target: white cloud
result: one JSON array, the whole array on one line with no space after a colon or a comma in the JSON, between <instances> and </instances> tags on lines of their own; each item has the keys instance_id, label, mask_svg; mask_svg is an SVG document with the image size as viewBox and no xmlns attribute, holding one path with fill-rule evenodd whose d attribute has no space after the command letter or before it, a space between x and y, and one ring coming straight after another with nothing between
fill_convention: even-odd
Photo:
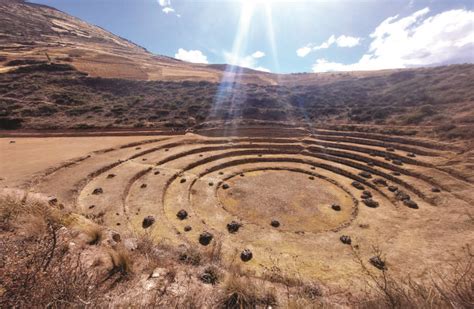
<instances>
[{"instance_id":1,"label":"white cloud","mask_svg":"<svg viewBox=\"0 0 474 309\"><path fill-rule=\"evenodd\" d=\"M338 37L336 41L337 46L349 48L354 47L360 44L361 38L342 35Z\"/></svg>"},{"instance_id":2,"label":"white cloud","mask_svg":"<svg viewBox=\"0 0 474 309\"><path fill-rule=\"evenodd\" d=\"M265 53L261 51L257 51L253 53L252 56L252 57L257 59L260 58L261 58L265 56Z\"/></svg>"},{"instance_id":3,"label":"white cloud","mask_svg":"<svg viewBox=\"0 0 474 309\"><path fill-rule=\"evenodd\" d=\"M453 63L474 62L474 11L462 9L446 11L433 16L426 16L430 12L429 7L415 12L409 16L400 19L398 15L386 19L369 35L372 40L368 51L357 63L349 64L328 61L324 59L318 59L313 66L313 72L364 70L373 70L447 64Z\"/></svg>"},{"instance_id":4,"label":"white cloud","mask_svg":"<svg viewBox=\"0 0 474 309\"><path fill-rule=\"evenodd\" d=\"M172 13L176 13L174 8L173 8L171 4L171 0L157 0L158 3L162 8L163 6L162 11L163 12L166 14ZM181 17L181 15L180 14L176 14L177 17Z\"/></svg>"},{"instance_id":5,"label":"white cloud","mask_svg":"<svg viewBox=\"0 0 474 309\"><path fill-rule=\"evenodd\" d=\"M169 7L164 7L162 10L163 12L167 14L172 12L176 12L175 11L173 8Z\"/></svg>"},{"instance_id":6,"label":"white cloud","mask_svg":"<svg viewBox=\"0 0 474 309\"><path fill-rule=\"evenodd\" d=\"M201 63L208 64L207 56L203 54L200 50L190 50L188 51L182 48L179 48L178 52L175 54L175 58L181 60L194 63Z\"/></svg>"},{"instance_id":7,"label":"white cloud","mask_svg":"<svg viewBox=\"0 0 474 309\"><path fill-rule=\"evenodd\" d=\"M361 38L357 37L342 35L336 38L336 35L331 35L327 40L319 45L311 44L307 44L306 46L299 48L296 52L299 57L303 57L307 56L310 52L328 48L335 44L339 47L348 48L354 47L360 44Z\"/></svg>"},{"instance_id":8,"label":"white cloud","mask_svg":"<svg viewBox=\"0 0 474 309\"><path fill-rule=\"evenodd\" d=\"M261 71L269 73L272 72L268 69L260 66L258 67L252 68L255 70Z\"/></svg>"},{"instance_id":9,"label":"white cloud","mask_svg":"<svg viewBox=\"0 0 474 309\"><path fill-rule=\"evenodd\" d=\"M261 51L257 51L253 53L253 54L245 56L241 56L228 52L224 52L224 56L225 62L229 64L243 67L266 72L270 72L270 70L261 66L257 65L258 59L265 57L265 53Z\"/></svg>"},{"instance_id":10,"label":"white cloud","mask_svg":"<svg viewBox=\"0 0 474 309\"><path fill-rule=\"evenodd\" d=\"M307 46L300 48L297 50L297 55L300 57L304 57L309 54L312 50L311 47Z\"/></svg>"}]
</instances>

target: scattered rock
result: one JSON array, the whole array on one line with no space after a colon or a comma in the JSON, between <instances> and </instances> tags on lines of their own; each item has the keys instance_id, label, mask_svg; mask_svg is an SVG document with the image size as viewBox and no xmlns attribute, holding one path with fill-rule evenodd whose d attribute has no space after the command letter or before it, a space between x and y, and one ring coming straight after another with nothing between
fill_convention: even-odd
<instances>
[{"instance_id":1,"label":"scattered rock","mask_svg":"<svg viewBox=\"0 0 474 309\"><path fill-rule=\"evenodd\" d=\"M386 180L381 178L377 178L373 180L373 183L380 186L386 186L388 185Z\"/></svg>"},{"instance_id":2,"label":"scattered rock","mask_svg":"<svg viewBox=\"0 0 474 309\"><path fill-rule=\"evenodd\" d=\"M95 208L95 205L91 205L87 208L91 209Z\"/></svg>"},{"instance_id":3,"label":"scattered rock","mask_svg":"<svg viewBox=\"0 0 474 309\"><path fill-rule=\"evenodd\" d=\"M143 189L147 187L147 183L146 185L145 183L141 185L141 186L139 187Z\"/></svg>"},{"instance_id":4,"label":"scattered rock","mask_svg":"<svg viewBox=\"0 0 474 309\"><path fill-rule=\"evenodd\" d=\"M121 242L121 237L119 233L113 232L112 233L112 238L114 241L118 243L119 242Z\"/></svg>"},{"instance_id":5,"label":"scattered rock","mask_svg":"<svg viewBox=\"0 0 474 309\"><path fill-rule=\"evenodd\" d=\"M227 224L227 228L229 233L236 233L242 225L241 223L234 221L231 222Z\"/></svg>"},{"instance_id":6,"label":"scattered rock","mask_svg":"<svg viewBox=\"0 0 474 309\"><path fill-rule=\"evenodd\" d=\"M210 233L208 232L204 232L200 234L199 239L199 243L204 246L206 246L212 241L213 237L214 236Z\"/></svg>"},{"instance_id":7,"label":"scattered rock","mask_svg":"<svg viewBox=\"0 0 474 309\"><path fill-rule=\"evenodd\" d=\"M13 140L12 140L8 143L13 144L17 142Z\"/></svg>"},{"instance_id":8,"label":"scattered rock","mask_svg":"<svg viewBox=\"0 0 474 309\"><path fill-rule=\"evenodd\" d=\"M185 183L186 181L185 177L184 179L183 177L180 181L180 183Z\"/></svg>"},{"instance_id":9,"label":"scattered rock","mask_svg":"<svg viewBox=\"0 0 474 309\"><path fill-rule=\"evenodd\" d=\"M437 193L441 192L441 190L439 188L435 187L434 186L431 190L432 192Z\"/></svg>"},{"instance_id":10,"label":"scattered rock","mask_svg":"<svg viewBox=\"0 0 474 309\"><path fill-rule=\"evenodd\" d=\"M365 190L365 192L364 190L361 196L362 199L367 199L372 198L372 195L370 191Z\"/></svg>"},{"instance_id":11,"label":"scattered rock","mask_svg":"<svg viewBox=\"0 0 474 309\"><path fill-rule=\"evenodd\" d=\"M392 172L392 175L396 176L400 176L401 175L400 172Z\"/></svg>"},{"instance_id":12,"label":"scattered rock","mask_svg":"<svg viewBox=\"0 0 474 309\"><path fill-rule=\"evenodd\" d=\"M401 166L403 165L403 162L397 159L394 159L392 162L393 164Z\"/></svg>"},{"instance_id":13,"label":"scattered rock","mask_svg":"<svg viewBox=\"0 0 474 309\"><path fill-rule=\"evenodd\" d=\"M419 208L417 203L413 201L408 199L409 200L404 200L403 203L408 207L413 209L417 209Z\"/></svg>"},{"instance_id":14,"label":"scattered rock","mask_svg":"<svg viewBox=\"0 0 474 309\"><path fill-rule=\"evenodd\" d=\"M246 262L251 260L253 256L252 252L248 249L246 249L242 251L240 256L242 261Z\"/></svg>"},{"instance_id":15,"label":"scattered rock","mask_svg":"<svg viewBox=\"0 0 474 309\"><path fill-rule=\"evenodd\" d=\"M140 147L136 147L135 150L140 150L142 148Z\"/></svg>"},{"instance_id":16,"label":"scattered rock","mask_svg":"<svg viewBox=\"0 0 474 309\"><path fill-rule=\"evenodd\" d=\"M332 203L331 208L336 211L341 211L341 206L337 204L333 204Z\"/></svg>"},{"instance_id":17,"label":"scattered rock","mask_svg":"<svg viewBox=\"0 0 474 309\"><path fill-rule=\"evenodd\" d=\"M143 158L142 161L147 161L147 159L145 158Z\"/></svg>"},{"instance_id":18,"label":"scattered rock","mask_svg":"<svg viewBox=\"0 0 474 309\"><path fill-rule=\"evenodd\" d=\"M413 153L408 153L407 155L408 157L412 157L413 158L417 156Z\"/></svg>"},{"instance_id":19,"label":"scattered rock","mask_svg":"<svg viewBox=\"0 0 474 309\"><path fill-rule=\"evenodd\" d=\"M53 196L49 196L47 202L48 200L48 204L52 206L57 205L58 201L59 200L55 197Z\"/></svg>"},{"instance_id":20,"label":"scattered rock","mask_svg":"<svg viewBox=\"0 0 474 309\"><path fill-rule=\"evenodd\" d=\"M351 237L346 235L342 235L340 238L340 241L344 244L350 245L351 243Z\"/></svg>"},{"instance_id":21,"label":"scattered rock","mask_svg":"<svg viewBox=\"0 0 474 309\"><path fill-rule=\"evenodd\" d=\"M385 262L378 256L374 256L370 258L369 261L373 266L381 270L385 270L386 268Z\"/></svg>"},{"instance_id":22,"label":"scattered rock","mask_svg":"<svg viewBox=\"0 0 474 309\"><path fill-rule=\"evenodd\" d=\"M184 227L184 231L187 232L191 231L192 229L192 227L188 225Z\"/></svg>"},{"instance_id":23,"label":"scattered rock","mask_svg":"<svg viewBox=\"0 0 474 309\"><path fill-rule=\"evenodd\" d=\"M315 167L313 166L310 167L311 170L315 170Z\"/></svg>"},{"instance_id":24,"label":"scattered rock","mask_svg":"<svg viewBox=\"0 0 474 309\"><path fill-rule=\"evenodd\" d=\"M312 176L307 177L311 180L312 180L316 179Z\"/></svg>"},{"instance_id":25,"label":"scattered rock","mask_svg":"<svg viewBox=\"0 0 474 309\"><path fill-rule=\"evenodd\" d=\"M209 182L208 184L209 186L213 186L215 184L213 182Z\"/></svg>"},{"instance_id":26,"label":"scattered rock","mask_svg":"<svg viewBox=\"0 0 474 309\"><path fill-rule=\"evenodd\" d=\"M359 182L355 181L351 183L352 186L359 190L363 190L366 188Z\"/></svg>"},{"instance_id":27,"label":"scattered rock","mask_svg":"<svg viewBox=\"0 0 474 309\"><path fill-rule=\"evenodd\" d=\"M388 190L392 192L394 192L398 190L398 187L391 185L389 187L388 185Z\"/></svg>"},{"instance_id":28,"label":"scattered rock","mask_svg":"<svg viewBox=\"0 0 474 309\"><path fill-rule=\"evenodd\" d=\"M99 188L94 189L92 193L94 195L98 195L103 193L103 189L99 187Z\"/></svg>"},{"instance_id":29,"label":"scattered rock","mask_svg":"<svg viewBox=\"0 0 474 309\"><path fill-rule=\"evenodd\" d=\"M114 178L116 175L112 173L110 174L108 174L106 178L109 179Z\"/></svg>"},{"instance_id":30,"label":"scattered rock","mask_svg":"<svg viewBox=\"0 0 474 309\"><path fill-rule=\"evenodd\" d=\"M183 220L187 218L188 216L188 214L186 210L182 209L180 210L179 210L176 216L181 220Z\"/></svg>"},{"instance_id":31,"label":"scattered rock","mask_svg":"<svg viewBox=\"0 0 474 309\"><path fill-rule=\"evenodd\" d=\"M385 149L387 150L385 151L394 152L395 152L395 149L391 147L389 147Z\"/></svg>"},{"instance_id":32,"label":"scattered rock","mask_svg":"<svg viewBox=\"0 0 474 309\"><path fill-rule=\"evenodd\" d=\"M229 188L229 185L225 183L222 185L222 187L225 191L226 190Z\"/></svg>"},{"instance_id":33,"label":"scattered rock","mask_svg":"<svg viewBox=\"0 0 474 309\"><path fill-rule=\"evenodd\" d=\"M401 190L397 190L395 195L396 199L401 201L410 200L410 196L405 192Z\"/></svg>"},{"instance_id":34,"label":"scattered rock","mask_svg":"<svg viewBox=\"0 0 474 309\"><path fill-rule=\"evenodd\" d=\"M240 175L240 177L244 177L245 176L242 172Z\"/></svg>"},{"instance_id":35,"label":"scattered rock","mask_svg":"<svg viewBox=\"0 0 474 309\"><path fill-rule=\"evenodd\" d=\"M165 152L168 152L169 151L168 147L166 150L165 148Z\"/></svg>"},{"instance_id":36,"label":"scattered rock","mask_svg":"<svg viewBox=\"0 0 474 309\"><path fill-rule=\"evenodd\" d=\"M220 175L224 175L224 173L222 172L217 173Z\"/></svg>"},{"instance_id":37,"label":"scattered rock","mask_svg":"<svg viewBox=\"0 0 474 309\"><path fill-rule=\"evenodd\" d=\"M145 229L149 227L155 223L155 218L152 216L148 216L144 218L142 223L142 227Z\"/></svg>"},{"instance_id":38,"label":"scattered rock","mask_svg":"<svg viewBox=\"0 0 474 309\"><path fill-rule=\"evenodd\" d=\"M372 175L369 173L365 171L363 171L359 173L360 176L366 178L372 178Z\"/></svg>"},{"instance_id":39,"label":"scattered rock","mask_svg":"<svg viewBox=\"0 0 474 309\"><path fill-rule=\"evenodd\" d=\"M136 250L138 247L138 240L135 238L128 238L124 240L123 243L124 246L127 250L132 251Z\"/></svg>"},{"instance_id":40,"label":"scattered rock","mask_svg":"<svg viewBox=\"0 0 474 309\"><path fill-rule=\"evenodd\" d=\"M154 175L159 175L160 173L160 171L156 171L155 170Z\"/></svg>"},{"instance_id":41,"label":"scattered rock","mask_svg":"<svg viewBox=\"0 0 474 309\"><path fill-rule=\"evenodd\" d=\"M272 227L278 228L280 226L280 222L276 220L272 220L270 224Z\"/></svg>"},{"instance_id":42,"label":"scattered rock","mask_svg":"<svg viewBox=\"0 0 474 309\"><path fill-rule=\"evenodd\" d=\"M168 271L166 268L155 268L149 278L157 279L158 278L163 278L167 275Z\"/></svg>"},{"instance_id":43,"label":"scattered rock","mask_svg":"<svg viewBox=\"0 0 474 309\"><path fill-rule=\"evenodd\" d=\"M366 206L371 208L375 208L379 207L379 203L370 198L366 199L364 199L363 202Z\"/></svg>"}]
</instances>

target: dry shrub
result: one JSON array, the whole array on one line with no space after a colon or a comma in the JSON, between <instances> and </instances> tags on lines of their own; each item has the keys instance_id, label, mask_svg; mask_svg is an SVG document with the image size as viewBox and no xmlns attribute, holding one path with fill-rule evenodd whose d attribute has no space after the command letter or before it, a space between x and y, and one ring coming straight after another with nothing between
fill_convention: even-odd
<instances>
[{"instance_id":1,"label":"dry shrub","mask_svg":"<svg viewBox=\"0 0 474 309\"><path fill-rule=\"evenodd\" d=\"M354 300L358 308L468 308L474 308L474 276L473 255L467 246L465 256L456 258L456 263L449 265L449 272L446 274L434 273L429 281L421 282L416 282L409 277L401 278L395 277L389 270L385 269L374 271L368 268L357 253L355 253L356 259L361 266L362 270L366 277L366 285L365 296Z\"/></svg>"},{"instance_id":2,"label":"dry shrub","mask_svg":"<svg viewBox=\"0 0 474 309\"><path fill-rule=\"evenodd\" d=\"M262 291L261 287L257 286L249 277L238 277L232 276L228 278L223 287L222 295L218 299L217 307L220 308L238 309L245 308L255 308L258 306L268 307L269 306L276 306L277 304L276 296L272 293L266 290Z\"/></svg>"},{"instance_id":3,"label":"dry shrub","mask_svg":"<svg viewBox=\"0 0 474 309\"><path fill-rule=\"evenodd\" d=\"M95 225L90 224L81 229L82 232L86 234L88 238L87 243L87 244L92 245L98 245L103 241L104 235L104 231L103 227L93 224Z\"/></svg>"},{"instance_id":4,"label":"dry shrub","mask_svg":"<svg viewBox=\"0 0 474 309\"><path fill-rule=\"evenodd\" d=\"M179 261L185 264L193 265L194 266L200 266L203 259L202 254L199 250L194 247L188 247L183 250L183 251L179 253Z\"/></svg>"},{"instance_id":5,"label":"dry shrub","mask_svg":"<svg viewBox=\"0 0 474 309\"><path fill-rule=\"evenodd\" d=\"M124 248L117 248L119 249L109 251L109 255L111 259L113 267L110 270L106 280L110 279L115 277L115 282L118 282L126 278L132 273L132 258L129 252Z\"/></svg>"},{"instance_id":6,"label":"dry shrub","mask_svg":"<svg viewBox=\"0 0 474 309\"><path fill-rule=\"evenodd\" d=\"M80 261L80 255L71 253L68 248L68 239L60 229L62 225L62 215L45 204L23 200L7 199L1 199L0 204L2 215L6 214L10 225L15 229L15 233L2 234L0 238L2 242L1 259L4 263L0 282L4 291L0 301L0 307L47 307L82 306L96 298L95 289L90 289L95 283L82 267Z\"/></svg>"}]
</instances>

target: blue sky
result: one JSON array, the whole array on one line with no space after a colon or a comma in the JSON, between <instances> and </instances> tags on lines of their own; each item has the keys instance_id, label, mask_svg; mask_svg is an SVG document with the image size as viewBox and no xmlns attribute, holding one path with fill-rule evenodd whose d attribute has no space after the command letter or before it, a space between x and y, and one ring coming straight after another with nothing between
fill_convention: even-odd
<instances>
[{"instance_id":1,"label":"blue sky","mask_svg":"<svg viewBox=\"0 0 474 309\"><path fill-rule=\"evenodd\" d=\"M152 52L194 62L211 63L231 63L262 70L281 73L364 70L474 62L474 13L472 0L395 0L391 1L361 0L303 0L299 1L269 0L37 0L33 2L50 5L93 24L98 25L116 34L131 40Z\"/></svg>"}]
</instances>

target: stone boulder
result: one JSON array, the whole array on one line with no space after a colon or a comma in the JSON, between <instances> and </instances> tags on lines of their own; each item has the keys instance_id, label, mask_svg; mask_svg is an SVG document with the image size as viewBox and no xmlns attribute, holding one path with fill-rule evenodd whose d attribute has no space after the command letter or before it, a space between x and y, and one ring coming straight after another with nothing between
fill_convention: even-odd
<instances>
[{"instance_id":1,"label":"stone boulder","mask_svg":"<svg viewBox=\"0 0 474 309\"><path fill-rule=\"evenodd\" d=\"M359 173L359 176L366 178L372 178L372 175L369 173L365 171L363 171Z\"/></svg>"},{"instance_id":2,"label":"stone boulder","mask_svg":"<svg viewBox=\"0 0 474 309\"><path fill-rule=\"evenodd\" d=\"M272 227L278 228L280 226L280 222L276 220L272 220L270 224Z\"/></svg>"},{"instance_id":3,"label":"stone boulder","mask_svg":"<svg viewBox=\"0 0 474 309\"><path fill-rule=\"evenodd\" d=\"M100 188L95 188L92 193L94 195L98 195L103 193L103 189L99 187Z\"/></svg>"},{"instance_id":4,"label":"stone boulder","mask_svg":"<svg viewBox=\"0 0 474 309\"><path fill-rule=\"evenodd\" d=\"M251 260L253 256L252 252L248 249L246 249L242 251L240 256L242 261L246 262Z\"/></svg>"},{"instance_id":5,"label":"stone boulder","mask_svg":"<svg viewBox=\"0 0 474 309\"><path fill-rule=\"evenodd\" d=\"M351 245L351 237L346 235L342 235L340 238L340 241L344 244Z\"/></svg>"},{"instance_id":6,"label":"stone boulder","mask_svg":"<svg viewBox=\"0 0 474 309\"><path fill-rule=\"evenodd\" d=\"M337 204L332 204L331 207L334 211L341 211L341 206Z\"/></svg>"},{"instance_id":7,"label":"stone boulder","mask_svg":"<svg viewBox=\"0 0 474 309\"><path fill-rule=\"evenodd\" d=\"M379 207L379 203L376 201L370 198L366 199L364 199L363 202L366 206L371 208L375 208Z\"/></svg>"},{"instance_id":8,"label":"stone boulder","mask_svg":"<svg viewBox=\"0 0 474 309\"><path fill-rule=\"evenodd\" d=\"M414 209L418 209L419 208L417 203L413 201L408 199L409 200L405 200L403 201L404 205L405 205L410 208Z\"/></svg>"},{"instance_id":9,"label":"stone boulder","mask_svg":"<svg viewBox=\"0 0 474 309\"><path fill-rule=\"evenodd\" d=\"M199 239L199 243L204 246L210 245L209 244L212 240L213 239L213 235L211 233L207 232L204 232L200 234Z\"/></svg>"},{"instance_id":10,"label":"stone boulder","mask_svg":"<svg viewBox=\"0 0 474 309\"><path fill-rule=\"evenodd\" d=\"M385 260L384 262L381 258L382 257L376 256L374 256L370 258L369 261L373 266L381 270L385 270L386 268Z\"/></svg>"},{"instance_id":11,"label":"stone boulder","mask_svg":"<svg viewBox=\"0 0 474 309\"><path fill-rule=\"evenodd\" d=\"M355 188L359 190L363 190L366 188L359 182L355 181L350 184Z\"/></svg>"},{"instance_id":12,"label":"stone boulder","mask_svg":"<svg viewBox=\"0 0 474 309\"><path fill-rule=\"evenodd\" d=\"M361 196L362 199L367 199L372 198L372 193L370 191L364 190Z\"/></svg>"},{"instance_id":13,"label":"stone boulder","mask_svg":"<svg viewBox=\"0 0 474 309\"><path fill-rule=\"evenodd\" d=\"M229 233L234 233L238 232L239 228L243 225L240 223L235 221L231 221L231 222L227 224L227 229Z\"/></svg>"},{"instance_id":14,"label":"stone boulder","mask_svg":"<svg viewBox=\"0 0 474 309\"><path fill-rule=\"evenodd\" d=\"M377 178L373 180L373 183L379 186L386 186L388 185L386 180L382 178Z\"/></svg>"},{"instance_id":15,"label":"stone boulder","mask_svg":"<svg viewBox=\"0 0 474 309\"><path fill-rule=\"evenodd\" d=\"M152 216L148 216L143 219L142 226L144 229L148 228L155 223L155 218Z\"/></svg>"},{"instance_id":16,"label":"stone boulder","mask_svg":"<svg viewBox=\"0 0 474 309\"><path fill-rule=\"evenodd\" d=\"M388 186L388 190L391 192L396 192L398 189L398 187L391 185L392 186Z\"/></svg>"},{"instance_id":17,"label":"stone boulder","mask_svg":"<svg viewBox=\"0 0 474 309\"><path fill-rule=\"evenodd\" d=\"M188 216L188 214L186 210L182 209L180 210L179 210L176 216L181 220L185 220Z\"/></svg>"}]
</instances>

